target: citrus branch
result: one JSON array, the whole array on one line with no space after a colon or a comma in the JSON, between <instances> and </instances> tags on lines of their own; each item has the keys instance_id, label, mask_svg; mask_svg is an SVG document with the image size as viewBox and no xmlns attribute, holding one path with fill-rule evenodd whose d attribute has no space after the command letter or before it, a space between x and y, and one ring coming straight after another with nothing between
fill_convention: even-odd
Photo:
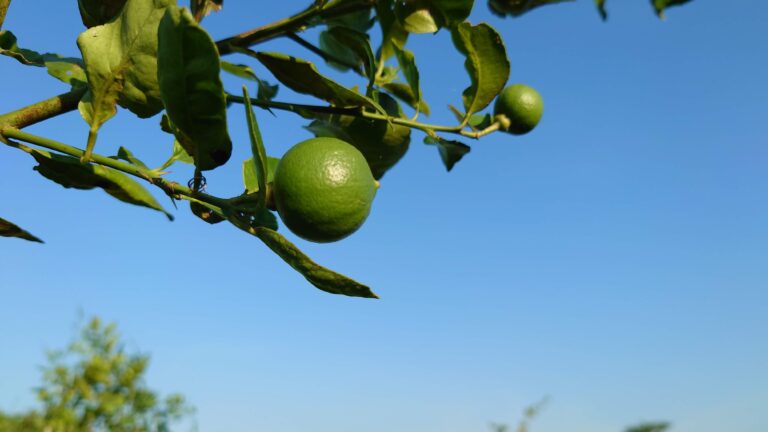
<instances>
[{"instance_id":1,"label":"citrus branch","mask_svg":"<svg viewBox=\"0 0 768 432\"><path fill-rule=\"evenodd\" d=\"M315 25L312 20L317 18L321 20L340 16L372 8L377 0L360 0L355 2L339 2L327 7L320 1L316 1L303 11L292 16L239 34L216 42L220 55L232 54L237 51L236 48L244 48L292 33L298 32Z\"/></svg>"},{"instance_id":2,"label":"citrus branch","mask_svg":"<svg viewBox=\"0 0 768 432\"><path fill-rule=\"evenodd\" d=\"M267 109L276 109L293 112L302 116L307 112L311 112L325 114L334 114L345 115L376 120L387 121L388 123L395 124L421 130L432 136L436 132L441 132L457 134L470 138L476 139L499 130L501 125L497 122L493 123L485 129L478 131L474 131L464 130L465 126L447 126L421 123L413 120L405 119L366 111L359 107L341 107L299 104L250 98L252 105ZM226 99L230 102L239 103L244 103L243 97L228 94Z\"/></svg>"},{"instance_id":3,"label":"citrus branch","mask_svg":"<svg viewBox=\"0 0 768 432\"><path fill-rule=\"evenodd\" d=\"M20 129L35 124L76 109L81 98L86 91L85 87L78 86L74 88L69 92L41 101L6 114L0 115L0 127L5 126L11 126Z\"/></svg>"},{"instance_id":4,"label":"citrus branch","mask_svg":"<svg viewBox=\"0 0 768 432\"><path fill-rule=\"evenodd\" d=\"M145 180L161 189L170 196L175 198L192 199L213 205L217 207L226 208L230 207L230 200L195 191L183 185L166 180L152 171L127 162L114 159L94 153L91 157L91 163L102 165ZM6 126L0 129L0 137L14 139L48 149L77 158L81 158L85 152L78 148L53 140L28 133L12 127ZM5 143L25 151L24 146L12 145L9 141Z\"/></svg>"}]
</instances>

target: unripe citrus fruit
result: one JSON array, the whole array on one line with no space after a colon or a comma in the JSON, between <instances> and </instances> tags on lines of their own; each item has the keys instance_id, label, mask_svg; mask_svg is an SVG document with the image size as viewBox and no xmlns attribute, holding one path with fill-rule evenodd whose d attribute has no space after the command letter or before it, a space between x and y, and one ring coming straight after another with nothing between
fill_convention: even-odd
<instances>
[{"instance_id":1,"label":"unripe citrus fruit","mask_svg":"<svg viewBox=\"0 0 768 432\"><path fill-rule=\"evenodd\" d=\"M369 213L377 188L376 182L363 154L350 144L335 138L319 137L300 142L290 149L278 163L273 180L274 202L281 219L290 230L304 239L316 242L331 242L339 240L353 233L363 224Z\"/></svg>"},{"instance_id":2,"label":"unripe citrus fruit","mask_svg":"<svg viewBox=\"0 0 768 432\"><path fill-rule=\"evenodd\" d=\"M404 156L409 147L411 131L408 127L393 124L383 120L375 120L343 115L333 115L319 118L307 127L317 136L334 137L351 144L361 151L368 163L375 178L379 179ZM393 98L381 92L378 96L378 101L390 117L402 117L403 113L398 104Z\"/></svg>"},{"instance_id":3,"label":"unripe citrus fruit","mask_svg":"<svg viewBox=\"0 0 768 432\"><path fill-rule=\"evenodd\" d=\"M509 122L508 127L502 127L502 130L517 135L525 134L534 129L541 119L543 112L543 101L541 95L534 89L528 86L521 84L516 84L506 87L499 95L495 103L494 110L494 116L504 115Z\"/></svg>"}]
</instances>

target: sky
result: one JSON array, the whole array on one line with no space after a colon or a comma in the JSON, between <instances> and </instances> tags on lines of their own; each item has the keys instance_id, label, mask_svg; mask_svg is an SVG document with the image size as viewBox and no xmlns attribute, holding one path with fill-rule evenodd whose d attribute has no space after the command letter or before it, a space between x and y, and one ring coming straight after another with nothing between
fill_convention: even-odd
<instances>
[{"instance_id":1,"label":"sky","mask_svg":"<svg viewBox=\"0 0 768 432\"><path fill-rule=\"evenodd\" d=\"M37 406L32 389L39 384L45 350L62 347L74 336L79 317L96 315L118 324L129 349L152 355L147 383L164 394L180 391L195 407L200 432L396 431L463 432L488 430L489 422L515 423L525 407L548 396L549 402L531 427L534 432L615 432L643 420L671 420L674 432L768 431L768 122L766 1L720 2L701 0L668 11L666 21L657 20L646 1L608 1L610 20L601 22L590 0L542 8L518 19L499 19L479 0L470 21L491 23L503 35L512 66L511 80L536 87L545 99L545 113L537 130L521 137L498 133L472 143L472 152L447 174L434 147L423 145L417 132L406 157L383 178L371 215L362 229L341 243L311 244L282 231L319 262L370 285L381 297L380 301L335 296L316 290L252 237L224 224L211 226L197 220L181 202L173 223L157 212L120 203L101 191L66 190L36 174L28 154L0 147L0 214L47 241L42 245L9 238L0 242L0 410L16 412ZM14 31L23 46L77 57L76 36L83 30L73 2L16 0L3 28ZM447 32L409 39L432 111L429 123L453 124L447 104L457 104L469 80ZM101 130L96 152L109 155L124 145L151 165L161 165L173 144L157 127L158 118L143 122L124 109ZM38 70L0 58L0 113L67 91L65 86ZM223 11L203 21L216 40L300 11L307 1L277 2L227 1ZM250 152L242 107L232 105L228 114L235 151L231 162L208 176L210 193L227 197L241 192L240 163ZM258 111L268 154L278 156L310 134L291 113ZM29 128L30 132L84 147L88 127L76 112ZM349 85L362 84L357 77L329 70L317 57L285 39L258 46L263 51L286 51L317 63L323 72ZM311 100L281 87L277 100L307 102ZM193 174L188 167L174 166L171 178L184 183ZM275 81L257 62L235 56L268 80ZM226 77L225 88L236 93L242 83Z\"/></svg>"}]
</instances>

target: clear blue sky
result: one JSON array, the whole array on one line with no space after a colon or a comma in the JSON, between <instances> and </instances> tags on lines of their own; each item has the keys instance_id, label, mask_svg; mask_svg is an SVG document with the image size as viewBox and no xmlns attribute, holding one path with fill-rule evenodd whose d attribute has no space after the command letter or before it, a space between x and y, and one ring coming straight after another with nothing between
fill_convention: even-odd
<instances>
[{"instance_id":1,"label":"clear blue sky","mask_svg":"<svg viewBox=\"0 0 768 432\"><path fill-rule=\"evenodd\" d=\"M72 335L78 311L117 321L131 348L152 354L149 383L163 392L181 391L196 407L201 432L395 431L454 432L485 431L489 422L515 422L524 406L549 394L551 402L534 425L533 432L615 432L639 420L666 419L675 423L675 432L765 432L768 428L768 69L766 50L768 5L763 1L721 2L702 0L669 11L666 22L655 19L646 1L610 1L610 21L601 24L590 0L541 9L517 20L499 20L479 1L471 21L489 21L504 35L512 64L511 81L533 84L546 99L545 115L538 129L524 138L495 134L474 144L472 153L447 175L434 148L422 145L418 133L406 158L385 177L367 225L348 240L330 245L299 244L318 261L370 284L383 298L375 301L333 296L315 290L253 238L223 224L211 227L191 216L183 203L173 224L157 213L120 203L100 191L65 190L32 172L33 161L22 152L0 147L0 214L47 240L45 246L12 239L0 241L0 409L14 411L34 406L32 387L38 384L44 349L61 347ZM27 47L78 56L75 39L81 27L74 2L16 0L4 25ZM457 103L468 78L446 32L411 38L435 123L452 121L446 104ZM170 152L170 141L156 127L157 119L142 122L125 110L103 128L97 151L110 154L122 144L155 166ZM9 59L0 59L0 111L7 111L66 90L41 69L28 69ZM223 12L204 21L217 39L300 10L306 1L227 1ZM223 196L241 192L240 162L249 152L241 107L230 109L231 132L237 147L231 163L209 177L210 191ZM295 116L258 112L269 153L278 155L309 134ZM82 147L88 128L75 112L29 130ZM286 41L274 41L264 50L287 50L314 61L319 59ZM187 167L177 167L172 175L183 182L192 175ZM307 100L281 88L279 100ZM357 77L333 74L352 86ZM236 92L240 83L228 79L226 88Z\"/></svg>"}]
</instances>

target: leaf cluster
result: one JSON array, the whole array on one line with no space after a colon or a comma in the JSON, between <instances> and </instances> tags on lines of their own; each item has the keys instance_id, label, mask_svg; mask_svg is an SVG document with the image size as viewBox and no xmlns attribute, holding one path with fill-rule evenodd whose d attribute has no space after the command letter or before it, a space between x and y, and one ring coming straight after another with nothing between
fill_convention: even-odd
<instances>
[{"instance_id":1,"label":"leaf cluster","mask_svg":"<svg viewBox=\"0 0 768 432\"><path fill-rule=\"evenodd\" d=\"M162 398L147 386L144 379L150 358L146 355L130 353L126 351L114 324L104 324L97 318L92 318L81 330L80 335L65 349L48 353L48 362L43 368L43 383L35 390L42 408L24 414L11 416L0 413L0 431L9 432L168 432L172 424L190 415L192 410L181 395L175 394Z\"/></svg>"},{"instance_id":2,"label":"leaf cluster","mask_svg":"<svg viewBox=\"0 0 768 432\"><path fill-rule=\"evenodd\" d=\"M377 296L366 286L317 264L280 234L270 201L271 177L278 159L270 155L260 133L254 109L295 113L313 135L339 138L359 148L379 180L407 153L414 131L422 134L424 143L434 146L448 171L472 150L463 138L476 139L499 130L501 122L485 111L509 81L510 63L503 39L491 24L468 22L475 0L316 0L290 17L215 42L200 23L207 14L223 9L223 0L191 0L187 10L174 0L77 0L84 29L76 41L83 58L73 58L21 48L13 32L0 30L0 53L24 65L47 68L49 74L69 85L70 93L0 116L0 141L33 156L39 174L69 189L101 189L121 201L159 211L173 217L134 177L159 188L174 204L179 200L189 201L192 213L210 225L226 221L257 238L315 286L326 292L372 298ZM456 50L464 59L468 85L456 98L462 109L450 106L457 124L439 125L424 123L419 119L432 113L421 86L423 82L415 54L406 47L410 37L439 32L449 32ZM168 135L169 160L152 169L130 150L122 147L116 156L96 154L99 130L123 108L142 119L161 115L160 129ZM77 108L86 124L87 138L82 148L26 133L21 128ZM243 194L225 199L207 193L204 172L224 167L229 162L235 145L249 145L253 156L242 162ZM516 16L558 0L489 0L489 7L498 14ZM242 104L251 142L233 143L228 130L233 121L227 109L232 103ZM296 53L258 51L259 44L277 38L286 38L322 61L317 64ZM194 164L195 177L188 181L168 179L168 170L174 163ZM0 235L38 241L37 237L8 221L0 219ZM276 100L281 85L301 94L313 103ZM336 81L321 70L326 67L352 73L357 84ZM243 91L230 92L225 89L222 72L244 79ZM299 34L315 26L321 30L316 42L307 40ZM658 13L685 0L653 1ZM271 74L277 84L256 74L255 61ZM371 33L380 32L381 44L373 47ZM256 85L255 97L249 96L248 85ZM0 0L3 15L10 1ZM224 56L238 56L236 61L223 61ZM604 1L597 1L599 9L604 12Z\"/></svg>"}]
</instances>

